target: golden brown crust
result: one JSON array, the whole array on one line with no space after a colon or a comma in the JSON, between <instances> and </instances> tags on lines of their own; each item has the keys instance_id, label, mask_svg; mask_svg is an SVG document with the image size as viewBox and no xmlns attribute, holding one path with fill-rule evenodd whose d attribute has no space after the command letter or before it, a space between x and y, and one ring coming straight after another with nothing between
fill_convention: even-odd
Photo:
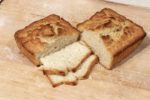
<instances>
[{"instance_id":1,"label":"golden brown crust","mask_svg":"<svg viewBox=\"0 0 150 100\"><path fill-rule=\"evenodd\" d=\"M107 24L110 20L114 19L120 22L124 21L126 18L123 16L108 8L105 8L103 9L99 12L97 12L91 17L87 20L77 25L77 27L80 31L89 30L95 30L101 26L103 26L106 22Z\"/></svg>"},{"instance_id":2,"label":"golden brown crust","mask_svg":"<svg viewBox=\"0 0 150 100\"><path fill-rule=\"evenodd\" d=\"M114 11L108 8L105 8L98 12L89 19L85 21L84 22L77 25L78 28L81 32L86 31L94 31L94 34L99 34L109 52L115 57L116 57L126 50L128 48L144 38L146 35L146 34L142 27L136 24L130 20Z\"/></svg>"},{"instance_id":3,"label":"golden brown crust","mask_svg":"<svg viewBox=\"0 0 150 100\"><path fill-rule=\"evenodd\" d=\"M50 69L48 70L43 70L43 69L41 70L45 73L43 74L52 75L60 75L64 76L68 73L66 73L63 71L53 70L55 69L51 70Z\"/></svg>"},{"instance_id":4,"label":"golden brown crust","mask_svg":"<svg viewBox=\"0 0 150 100\"><path fill-rule=\"evenodd\" d=\"M47 38L56 37L62 35L68 35L75 34L79 34L79 31L75 29L75 28L71 26L71 24L66 21L62 18L56 15L49 15L49 16L38 21L36 21L27 26L23 29L20 30L15 33L15 38L19 48L21 49L22 53L28 57L35 65L40 64L39 59L35 57L36 55L37 54L41 52L47 46L47 42L42 40L44 39L42 38Z\"/></svg>"},{"instance_id":5,"label":"golden brown crust","mask_svg":"<svg viewBox=\"0 0 150 100\"><path fill-rule=\"evenodd\" d=\"M71 85L71 86L75 86L79 83L77 83L78 81L74 82L64 82L64 84Z\"/></svg>"},{"instance_id":6,"label":"golden brown crust","mask_svg":"<svg viewBox=\"0 0 150 100\"><path fill-rule=\"evenodd\" d=\"M141 40L140 40L129 46L127 47L129 48L127 48L121 52L115 55L113 61L111 65L112 65L110 68L111 69L112 69L114 64L115 65L118 63L123 59L127 57L128 55L128 54L132 53L132 51L136 49L143 40L142 38Z\"/></svg>"},{"instance_id":7,"label":"golden brown crust","mask_svg":"<svg viewBox=\"0 0 150 100\"><path fill-rule=\"evenodd\" d=\"M27 57L28 57L28 59L36 65L40 65L40 61L33 55L23 47L20 41L20 39L17 39L16 36L15 34L15 36L16 42L18 47L23 54Z\"/></svg>"}]
</instances>

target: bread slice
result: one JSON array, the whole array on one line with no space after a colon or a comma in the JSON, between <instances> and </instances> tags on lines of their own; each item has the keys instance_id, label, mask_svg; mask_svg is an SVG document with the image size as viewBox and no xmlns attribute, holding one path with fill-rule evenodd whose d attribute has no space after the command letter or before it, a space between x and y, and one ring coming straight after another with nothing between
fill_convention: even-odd
<instances>
[{"instance_id":1,"label":"bread slice","mask_svg":"<svg viewBox=\"0 0 150 100\"><path fill-rule=\"evenodd\" d=\"M98 61L98 59L96 55L93 54L87 58L80 66L74 74L77 78L78 79L82 80L80 79L86 79L94 66Z\"/></svg>"},{"instance_id":2,"label":"bread slice","mask_svg":"<svg viewBox=\"0 0 150 100\"><path fill-rule=\"evenodd\" d=\"M69 72L66 76L58 75L49 75L51 74L47 75L53 87L59 86L59 85L63 84L76 85L77 83L77 79L74 74L73 72Z\"/></svg>"},{"instance_id":3,"label":"bread slice","mask_svg":"<svg viewBox=\"0 0 150 100\"><path fill-rule=\"evenodd\" d=\"M66 84L70 84L73 85L77 84L77 80L79 79L83 79L87 78L87 77L89 74L92 68L93 66L94 68L94 66L98 61L98 60L96 55L92 55L88 57L80 66L76 71L77 72L69 72L66 76L58 75L48 75L48 79L49 78L51 82L54 87L64 83Z\"/></svg>"},{"instance_id":4,"label":"bread slice","mask_svg":"<svg viewBox=\"0 0 150 100\"><path fill-rule=\"evenodd\" d=\"M40 59L42 63L44 65L40 67L45 71L48 71L50 75L51 74L62 74L64 75L68 73L68 71L75 71L84 60L91 54L91 50L86 46L85 46L79 42L76 42L68 46L63 49L61 49L61 50L47 56L40 58Z\"/></svg>"},{"instance_id":5,"label":"bread slice","mask_svg":"<svg viewBox=\"0 0 150 100\"><path fill-rule=\"evenodd\" d=\"M130 20L114 11L108 8L106 8L98 12L89 19L77 25L77 28L82 32L81 39L82 40L86 42L89 47L91 47L91 48L96 55L98 55L100 63L106 67L108 69L112 69L115 64L116 64L126 57L133 51L137 48L137 47L142 41L146 35L142 27L136 24Z\"/></svg>"},{"instance_id":6,"label":"bread slice","mask_svg":"<svg viewBox=\"0 0 150 100\"><path fill-rule=\"evenodd\" d=\"M20 30L15 33L15 38L18 46L23 54L29 58L34 64L39 65L41 64L39 59L47 55L57 51L74 42L78 40L79 35L79 31L77 30L69 23L62 18L56 15L49 15L49 16L38 21L34 22L23 29Z\"/></svg>"}]
</instances>

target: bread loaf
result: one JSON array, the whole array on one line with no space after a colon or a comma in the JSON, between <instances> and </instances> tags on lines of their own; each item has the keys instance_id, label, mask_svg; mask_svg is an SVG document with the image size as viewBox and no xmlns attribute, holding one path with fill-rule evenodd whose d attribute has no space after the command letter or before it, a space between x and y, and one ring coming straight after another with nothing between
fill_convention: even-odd
<instances>
[{"instance_id":1,"label":"bread loaf","mask_svg":"<svg viewBox=\"0 0 150 100\"><path fill-rule=\"evenodd\" d=\"M89 19L77 25L78 30L79 30L82 32L81 39L82 40L86 42L87 44L99 58L99 62L103 65L108 69L112 69L114 65L118 63L123 59L129 55L132 51L134 51L144 38L146 35L142 27L136 24L130 20L114 11L108 8L106 8L98 12Z\"/></svg>"},{"instance_id":2,"label":"bread loaf","mask_svg":"<svg viewBox=\"0 0 150 100\"><path fill-rule=\"evenodd\" d=\"M57 51L74 42L78 40L79 35L79 31L75 29L72 25L63 19L56 15L49 15L49 16L38 21L34 22L23 29L20 30L15 33L15 38L18 46L23 54L28 57L28 59L32 61L34 64L39 65L41 64L40 59L39 61L40 58L52 53L56 52Z\"/></svg>"},{"instance_id":3,"label":"bread loaf","mask_svg":"<svg viewBox=\"0 0 150 100\"><path fill-rule=\"evenodd\" d=\"M40 65L40 67L48 77L54 87L55 86L65 83L66 84L77 84L77 81L81 79L85 79L88 75L92 68L97 62L99 57L100 64L101 64L108 69L112 69L113 67L137 48L144 38L146 34L142 27L133 22L125 17L112 10L108 8L105 8L98 12L89 19L77 25L78 30L62 18L56 15L51 15L38 21L34 22L23 29L16 32L15 35L16 42L22 53L30 60L36 65ZM80 42L79 39L79 34L80 36Z\"/></svg>"}]
</instances>

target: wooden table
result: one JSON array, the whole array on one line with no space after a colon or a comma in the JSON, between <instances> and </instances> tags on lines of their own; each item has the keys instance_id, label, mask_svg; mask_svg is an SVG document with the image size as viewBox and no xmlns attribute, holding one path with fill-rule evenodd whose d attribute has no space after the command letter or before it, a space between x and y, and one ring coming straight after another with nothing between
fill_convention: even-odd
<instances>
[{"instance_id":1,"label":"wooden table","mask_svg":"<svg viewBox=\"0 0 150 100\"><path fill-rule=\"evenodd\" d=\"M99 0L4 0L0 7L0 100L150 100L150 37L150 9L129 6L125 5L121 5L112 3L107 3L103 1ZM73 86L63 85L56 88L52 88L47 79L43 74L20 53L17 47L13 36L14 36L15 31L26 26L27 25L32 22L53 13L57 14L61 16L75 26L78 23L88 18L96 12L100 10L105 7L109 7L126 16L142 26L143 26L147 33L147 36L144 41L138 49L127 58L119 64L112 70L107 70L100 66L99 64L95 66L91 74L89 79L85 80L79 82L77 86Z\"/></svg>"}]
</instances>

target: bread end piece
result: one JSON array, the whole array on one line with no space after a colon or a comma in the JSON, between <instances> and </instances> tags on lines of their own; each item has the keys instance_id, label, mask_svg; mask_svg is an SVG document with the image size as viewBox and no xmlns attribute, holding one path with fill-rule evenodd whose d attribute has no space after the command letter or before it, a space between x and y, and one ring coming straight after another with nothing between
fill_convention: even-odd
<instances>
[{"instance_id":1,"label":"bread end piece","mask_svg":"<svg viewBox=\"0 0 150 100\"><path fill-rule=\"evenodd\" d=\"M146 35L146 34L142 27L136 24L130 20L114 11L108 8L106 8L98 12L89 19L77 25L78 29L82 32L81 37L81 39L89 45L96 55L98 55L100 63L106 67L107 69L111 69L118 63L123 59L129 55L129 54L135 50L142 41Z\"/></svg>"}]
</instances>

